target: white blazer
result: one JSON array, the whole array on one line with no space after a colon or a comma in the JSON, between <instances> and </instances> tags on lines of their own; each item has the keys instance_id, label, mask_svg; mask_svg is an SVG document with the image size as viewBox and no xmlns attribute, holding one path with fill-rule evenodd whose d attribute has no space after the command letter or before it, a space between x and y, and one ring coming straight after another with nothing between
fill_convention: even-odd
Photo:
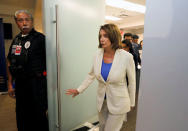
<instances>
[{"instance_id":1,"label":"white blazer","mask_svg":"<svg viewBox=\"0 0 188 131\"><path fill-rule=\"evenodd\" d=\"M93 82L95 77L98 81L97 100L97 108L100 113L103 103L106 92L106 97L108 109L110 113L115 114L122 114L126 113L130 111L130 107L135 105L135 93L136 89L135 74L135 65L134 63L132 54L131 54L127 52L122 49L118 49L116 50L112 65L107 79L105 82L101 74L101 67L103 58L104 50L105 49L99 49L96 54L94 58L94 60L92 68L88 75L81 85L77 88L78 92L81 93ZM128 78L128 88L127 85L126 74Z\"/></svg>"}]
</instances>

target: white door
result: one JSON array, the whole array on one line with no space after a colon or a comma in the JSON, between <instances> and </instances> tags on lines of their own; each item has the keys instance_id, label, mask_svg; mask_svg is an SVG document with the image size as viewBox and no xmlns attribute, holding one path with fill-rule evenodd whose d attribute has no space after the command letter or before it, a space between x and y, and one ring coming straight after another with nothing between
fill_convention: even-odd
<instances>
[{"instance_id":1,"label":"white door","mask_svg":"<svg viewBox=\"0 0 188 131\"><path fill-rule=\"evenodd\" d=\"M104 15L105 1L101 0L44 0L44 18L46 39L47 59L48 86L48 92L49 122L51 131L68 131L91 118L97 115L96 102L96 92L97 86L96 81L82 94L73 99L72 97L65 95L65 90L71 88L77 88L85 78L91 67L94 53L96 52L98 45L98 33L100 26L104 21Z\"/></svg>"}]
</instances>

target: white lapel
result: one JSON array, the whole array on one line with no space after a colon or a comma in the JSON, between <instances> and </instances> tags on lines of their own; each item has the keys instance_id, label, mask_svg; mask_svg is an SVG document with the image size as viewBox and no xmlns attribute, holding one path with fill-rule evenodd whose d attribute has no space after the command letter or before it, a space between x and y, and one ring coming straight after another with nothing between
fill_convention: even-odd
<instances>
[{"instance_id":1,"label":"white lapel","mask_svg":"<svg viewBox=\"0 0 188 131\"><path fill-rule=\"evenodd\" d=\"M117 58L119 51L118 49L116 50L112 64L111 68L109 72L109 74L107 80L107 81L104 80L101 74L102 62L103 61L104 49L101 49L101 50L98 56L98 60L96 61L98 61L98 65L97 70L98 68L98 73L96 74L99 74L100 79L104 82L105 82L109 81L110 76L113 75L113 71L115 71L115 67L117 64L116 65L117 61L118 58Z\"/></svg>"},{"instance_id":2,"label":"white lapel","mask_svg":"<svg viewBox=\"0 0 188 131\"><path fill-rule=\"evenodd\" d=\"M99 72L98 73L100 78L104 83L105 81L102 76L101 73L102 61L103 61L104 49L102 48L99 54L98 59L98 68L97 68Z\"/></svg>"}]
</instances>

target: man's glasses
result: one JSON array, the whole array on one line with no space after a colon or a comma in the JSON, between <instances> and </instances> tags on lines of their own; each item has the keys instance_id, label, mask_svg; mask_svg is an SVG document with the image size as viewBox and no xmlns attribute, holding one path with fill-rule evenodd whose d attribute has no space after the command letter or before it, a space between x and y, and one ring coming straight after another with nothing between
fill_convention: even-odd
<instances>
[{"instance_id":1,"label":"man's glasses","mask_svg":"<svg viewBox=\"0 0 188 131\"><path fill-rule=\"evenodd\" d=\"M27 22L31 21L31 18L27 18L23 19L24 18L18 18L20 19L16 19L18 23L19 21L20 23L26 21Z\"/></svg>"},{"instance_id":2,"label":"man's glasses","mask_svg":"<svg viewBox=\"0 0 188 131\"><path fill-rule=\"evenodd\" d=\"M126 40L132 41L134 39L131 39L127 38Z\"/></svg>"},{"instance_id":3,"label":"man's glasses","mask_svg":"<svg viewBox=\"0 0 188 131\"><path fill-rule=\"evenodd\" d=\"M122 48L124 49L129 47L125 44L122 44Z\"/></svg>"}]
</instances>

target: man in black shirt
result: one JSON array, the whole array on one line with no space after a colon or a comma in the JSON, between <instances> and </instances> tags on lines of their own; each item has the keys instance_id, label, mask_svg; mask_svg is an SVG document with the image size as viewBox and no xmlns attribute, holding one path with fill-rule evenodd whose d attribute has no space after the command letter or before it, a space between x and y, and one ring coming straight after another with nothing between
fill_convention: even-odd
<instances>
[{"instance_id":1,"label":"man in black shirt","mask_svg":"<svg viewBox=\"0 0 188 131\"><path fill-rule=\"evenodd\" d=\"M45 41L45 36L37 31L33 28L33 18L31 14L26 10L20 10L15 12L15 20L18 27L21 31L14 39L11 45L7 59L8 84L8 91L10 96L16 98L16 113L17 125L18 131L48 131L48 120L46 115L47 107L47 93L46 70L46 64ZM15 89L12 87L14 81L15 83Z\"/></svg>"},{"instance_id":2,"label":"man in black shirt","mask_svg":"<svg viewBox=\"0 0 188 131\"><path fill-rule=\"evenodd\" d=\"M140 55L138 49L138 44L134 43L135 41L133 43L133 37L134 39L135 35L133 35L130 33L125 33L124 36L124 40L129 40L132 44L132 48L136 58L135 64L136 66L135 70L136 68L136 93L138 94L139 89L140 75L140 68L139 70L138 65L141 65L141 60Z\"/></svg>"}]
</instances>

